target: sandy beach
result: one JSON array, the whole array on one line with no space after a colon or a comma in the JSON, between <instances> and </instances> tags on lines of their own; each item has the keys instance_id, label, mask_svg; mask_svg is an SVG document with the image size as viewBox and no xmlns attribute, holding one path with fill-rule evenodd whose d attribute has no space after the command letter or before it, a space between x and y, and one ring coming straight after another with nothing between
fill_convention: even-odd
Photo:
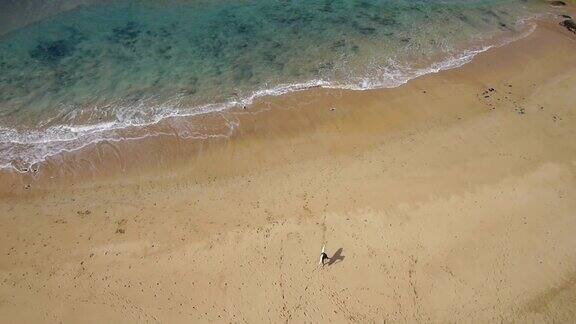
<instances>
[{"instance_id":1,"label":"sandy beach","mask_svg":"<svg viewBox=\"0 0 576 324\"><path fill-rule=\"evenodd\" d=\"M361 322L574 322L576 313L576 36L554 22L541 22L530 36L478 55L472 62L459 68L421 77L395 89L361 91L315 89L262 99L246 109L231 111L215 117L215 129L224 120L238 123L234 135L193 142L168 135L132 143L105 143L89 151L67 154L63 162L84 162L92 167L56 174L49 165L40 175L0 174L0 318L11 323L72 322ZM318 267L318 255L323 244L332 260L324 267Z\"/></svg>"}]
</instances>

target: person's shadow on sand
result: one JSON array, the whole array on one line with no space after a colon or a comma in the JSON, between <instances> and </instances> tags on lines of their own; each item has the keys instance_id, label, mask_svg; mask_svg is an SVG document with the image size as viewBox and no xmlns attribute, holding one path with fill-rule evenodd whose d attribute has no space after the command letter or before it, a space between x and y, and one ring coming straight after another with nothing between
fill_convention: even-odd
<instances>
[{"instance_id":1,"label":"person's shadow on sand","mask_svg":"<svg viewBox=\"0 0 576 324\"><path fill-rule=\"evenodd\" d=\"M329 260L330 261L326 264L329 265L329 266L335 264L335 263L343 261L345 257L346 256L342 255L343 248L339 248Z\"/></svg>"}]
</instances>

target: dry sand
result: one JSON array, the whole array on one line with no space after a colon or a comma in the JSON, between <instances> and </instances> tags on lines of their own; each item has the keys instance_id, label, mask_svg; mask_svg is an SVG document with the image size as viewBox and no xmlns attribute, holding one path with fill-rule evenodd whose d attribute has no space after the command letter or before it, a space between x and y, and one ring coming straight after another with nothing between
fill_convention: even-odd
<instances>
[{"instance_id":1,"label":"dry sand","mask_svg":"<svg viewBox=\"0 0 576 324\"><path fill-rule=\"evenodd\" d=\"M154 149L123 159L122 176L37 180L8 174L0 175L0 317L3 322L255 322L458 322L527 321L574 322L576 316L576 36L551 23L542 23L530 37L480 55L464 67L420 78L396 89L359 92L318 89L267 99L249 108L248 113L229 113L241 123L235 136L194 147L195 154L177 139L164 138L146 144L176 158L159 157ZM333 260L322 269L316 265L323 242ZM148 160L148 168L134 168L137 160ZM122 144L107 144L125 153Z\"/></svg>"}]
</instances>

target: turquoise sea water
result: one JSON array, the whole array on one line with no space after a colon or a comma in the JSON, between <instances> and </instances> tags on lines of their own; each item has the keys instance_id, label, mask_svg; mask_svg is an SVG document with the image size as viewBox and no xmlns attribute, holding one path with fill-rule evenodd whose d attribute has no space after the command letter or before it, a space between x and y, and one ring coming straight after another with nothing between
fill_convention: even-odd
<instances>
[{"instance_id":1,"label":"turquoise sea water","mask_svg":"<svg viewBox=\"0 0 576 324\"><path fill-rule=\"evenodd\" d=\"M499 36L515 37L526 31L525 20L545 12L545 2L537 0L298 0L136 1L109 1L81 6L12 31L0 36L0 165L23 168L61 150L71 150L93 141L118 138L120 129L152 124L168 116L200 114L248 104L257 96L277 94L317 86L362 89L397 86L416 76L465 63L476 53L485 49Z\"/></svg>"}]
</instances>

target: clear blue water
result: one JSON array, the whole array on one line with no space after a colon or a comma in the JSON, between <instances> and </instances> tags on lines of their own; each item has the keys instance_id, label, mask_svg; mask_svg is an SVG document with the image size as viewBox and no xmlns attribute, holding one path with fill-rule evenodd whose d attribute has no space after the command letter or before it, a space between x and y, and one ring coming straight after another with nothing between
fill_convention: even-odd
<instances>
[{"instance_id":1,"label":"clear blue water","mask_svg":"<svg viewBox=\"0 0 576 324\"><path fill-rule=\"evenodd\" d=\"M78 7L0 36L0 165L28 165L64 149L71 150L90 141L118 137L118 129L154 123L167 116L191 115L248 104L255 96L291 91L314 85L360 89L396 86L420 74L463 63L495 37L518 35L526 28L520 22L546 11L545 2L537 0L323 0L143 1L115 1Z\"/></svg>"}]
</instances>

